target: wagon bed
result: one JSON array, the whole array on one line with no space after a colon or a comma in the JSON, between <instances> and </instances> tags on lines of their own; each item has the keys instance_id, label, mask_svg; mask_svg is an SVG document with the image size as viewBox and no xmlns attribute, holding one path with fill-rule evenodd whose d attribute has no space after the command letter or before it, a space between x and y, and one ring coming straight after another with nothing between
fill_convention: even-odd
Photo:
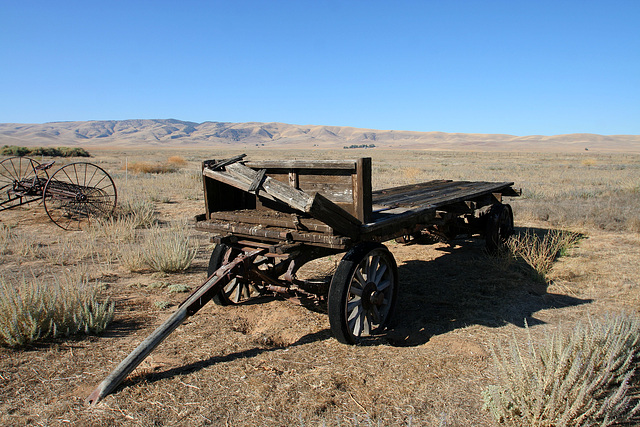
<instances>
[{"instance_id":1,"label":"wagon bed","mask_svg":"<svg viewBox=\"0 0 640 427\"><path fill-rule=\"evenodd\" d=\"M246 166L254 170L266 170L264 174L305 192L319 192L329 200L328 206L309 213L293 209L285 203L260 201L260 193L251 194L230 183L224 173L211 170L208 166L214 165L215 161L206 162L203 169L206 213L198 217L197 229L217 234L219 238L233 236L269 242L289 241L344 250L361 241L384 241L404 236L409 236L427 228L440 227L455 217L474 214L486 207L502 201L502 196L517 196L512 182L479 182L440 180L371 191L371 162L368 157L349 161L317 161L247 162Z\"/></svg>"}]
</instances>

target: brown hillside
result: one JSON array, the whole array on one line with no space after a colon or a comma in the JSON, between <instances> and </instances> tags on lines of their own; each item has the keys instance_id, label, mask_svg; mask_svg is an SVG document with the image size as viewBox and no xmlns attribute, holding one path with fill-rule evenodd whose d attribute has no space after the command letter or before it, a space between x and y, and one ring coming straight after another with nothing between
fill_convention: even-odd
<instances>
[{"instance_id":1,"label":"brown hillside","mask_svg":"<svg viewBox=\"0 0 640 427\"><path fill-rule=\"evenodd\" d=\"M373 144L380 148L404 148L437 150L494 151L561 151L576 152L585 150L615 152L640 152L640 135L616 135L574 134L547 136L540 135L520 136L501 134L476 134L363 129L350 127L248 122L242 123L209 122L199 123L169 119L161 120L80 121L76 122L58 122L35 124L0 123L0 145L51 146L168 146L195 145L204 147L261 146L272 148L299 147L340 148L353 145Z\"/></svg>"}]
</instances>

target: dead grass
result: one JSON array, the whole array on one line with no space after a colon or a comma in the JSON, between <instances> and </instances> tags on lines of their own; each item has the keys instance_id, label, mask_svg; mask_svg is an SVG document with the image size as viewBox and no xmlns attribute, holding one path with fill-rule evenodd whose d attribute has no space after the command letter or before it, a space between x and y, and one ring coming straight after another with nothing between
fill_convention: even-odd
<instances>
[{"instance_id":1,"label":"dead grass","mask_svg":"<svg viewBox=\"0 0 640 427\"><path fill-rule=\"evenodd\" d=\"M7 425L217 425L362 425L493 426L494 420L483 408L481 391L495 381L490 348L513 340L542 342L547 334L559 328L570 329L588 313L595 315L625 309L636 314L640 305L640 236L638 232L640 155L589 153L587 162L582 154L479 153L369 150L305 151L249 151L250 158L337 158L373 156L373 184L376 189L433 179L515 181L525 196L512 201L517 225L543 234L550 229L562 228L588 235L576 248L553 264L543 285L524 270L507 267L484 254L482 242L471 240L429 246L388 244L399 264L400 289L396 322L384 337L357 347L340 345L329 335L327 315L275 299L236 307L208 306L175 331L127 381L94 409L82 403L93 388L185 298L180 286L197 287L204 278L210 253L209 236L187 229L199 247L191 266L183 273L156 273L127 264L127 250L136 250L151 224L191 219L203 210L200 162L208 158L225 158L248 150L199 150L113 151L92 149L96 161L112 172L121 199L144 203L147 220L129 231L67 233L52 226L39 206L0 213L1 274L6 277L50 271L57 275L76 269L93 280L99 279L116 305L115 320L103 336L50 341L20 350L0 348L0 424ZM176 172L125 174L123 161L167 163L174 154L187 162ZM309 274L320 275L333 269L340 256L321 261ZM69 245L78 249L63 256ZM528 335L524 328L524 318L531 327Z\"/></svg>"},{"instance_id":2,"label":"dead grass","mask_svg":"<svg viewBox=\"0 0 640 427\"><path fill-rule=\"evenodd\" d=\"M175 172L177 169L176 165L172 163L161 163L157 162L155 163L149 162L142 161L138 162L133 162L129 164L127 170L133 173L142 173L155 174L168 173Z\"/></svg>"}]
</instances>

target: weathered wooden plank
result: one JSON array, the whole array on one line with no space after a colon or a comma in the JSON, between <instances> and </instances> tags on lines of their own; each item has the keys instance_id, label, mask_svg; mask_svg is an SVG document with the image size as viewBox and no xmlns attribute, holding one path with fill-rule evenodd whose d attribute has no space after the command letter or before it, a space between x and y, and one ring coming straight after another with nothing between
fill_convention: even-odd
<instances>
[{"instance_id":1,"label":"weathered wooden plank","mask_svg":"<svg viewBox=\"0 0 640 427\"><path fill-rule=\"evenodd\" d=\"M356 218L325 197L320 193L316 193L312 203L307 212L316 218L329 225L339 233L351 237L355 237L358 235L361 222Z\"/></svg>"},{"instance_id":2,"label":"weathered wooden plank","mask_svg":"<svg viewBox=\"0 0 640 427\"><path fill-rule=\"evenodd\" d=\"M294 220L290 214L282 214L276 211L270 210L259 211L255 210L236 210L238 211L212 212L209 219L216 220L233 221L259 225L272 226L277 227L315 231L329 234L333 234L333 229L321 221L311 218L297 217L298 225Z\"/></svg>"},{"instance_id":3,"label":"weathered wooden plank","mask_svg":"<svg viewBox=\"0 0 640 427\"><path fill-rule=\"evenodd\" d=\"M295 209L305 212L307 208L313 201L312 197L302 191L296 189L291 187L287 184L274 179L269 176L265 176L259 191L259 196L269 195L275 199L287 204ZM257 171L238 163L234 163L226 168L226 172L236 178L239 182L252 183L255 179L258 173ZM242 185L241 189L248 191L249 186Z\"/></svg>"},{"instance_id":4,"label":"weathered wooden plank","mask_svg":"<svg viewBox=\"0 0 640 427\"><path fill-rule=\"evenodd\" d=\"M345 175L323 175L319 174L315 175L302 174L295 170L284 174L278 174L268 171L268 175L272 178L305 192L308 194L312 194L316 192L321 192L325 196L334 202L354 205L352 178L351 174Z\"/></svg>"},{"instance_id":5,"label":"weathered wooden plank","mask_svg":"<svg viewBox=\"0 0 640 427\"><path fill-rule=\"evenodd\" d=\"M348 236L353 236L357 234L360 221L325 197L318 193L313 196L291 187L287 184L265 176L261 186L257 193L260 198L267 195L288 205L297 210L310 214L331 227L341 234ZM257 175L256 171L241 164L236 163L226 167L226 173L211 171L205 168L206 176L217 176L225 179L228 184L247 191Z\"/></svg>"},{"instance_id":6,"label":"weathered wooden plank","mask_svg":"<svg viewBox=\"0 0 640 427\"><path fill-rule=\"evenodd\" d=\"M429 207L424 207L413 210L407 210L401 213L394 214L380 215L372 223L364 224L361 228L361 238L364 240L375 240L379 241L383 237L393 235L401 235L404 229L414 229L417 224L428 224L436 215L436 210Z\"/></svg>"},{"instance_id":7,"label":"weathered wooden plank","mask_svg":"<svg viewBox=\"0 0 640 427\"><path fill-rule=\"evenodd\" d=\"M427 194L431 192L439 191L446 188L454 187L460 183L449 180L436 180L423 183L385 189L372 192L372 202L379 205L392 204L405 197L410 197L416 194Z\"/></svg>"},{"instance_id":8,"label":"weathered wooden plank","mask_svg":"<svg viewBox=\"0 0 640 427\"><path fill-rule=\"evenodd\" d=\"M364 223L368 223L370 221L372 209L371 164L371 158L360 158L357 162L357 173L352 176L353 198L355 216Z\"/></svg>"},{"instance_id":9,"label":"weathered wooden plank","mask_svg":"<svg viewBox=\"0 0 640 427\"><path fill-rule=\"evenodd\" d=\"M257 161L249 161L245 163L248 167L254 168L279 169L309 169L314 170L321 169L333 169L356 170L356 160L259 160Z\"/></svg>"},{"instance_id":10,"label":"weathered wooden plank","mask_svg":"<svg viewBox=\"0 0 640 427\"><path fill-rule=\"evenodd\" d=\"M241 255L229 263L221 267L212 275L184 301L180 305L177 310L158 327L129 354L93 391L86 400L89 404L95 405L103 398L112 391L170 334L183 323L186 318L194 314L211 299L221 289L228 283L231 272L247 258L251 259L260 253L264 253L266 249L259 249L250 253Z\"/></svg>"},{"instance_id":11,"label":"weathered wooden plank","mask_svg":"<svg viewBox=\"0 0 640 427\"><path fill-rule=\"evenodd\" d=\"M514 183L504 183L470 182L462 181L460 182L451 182L445 187L432 191L417 192L413 191L406 195L396 194L393 199L387 199L387 205L396 206L437 205L462 201L466 198L472 198L495 192L499 192L504 189L508 188Z\"/></svg>"},{"instance_id":12,"label":"weathered wooden plank","mask_svg":"<svg viewBox=\"0 0 640 427\"><path fill-rule=\"evenodd\" d=\"M336 249L345 249L350 246L351 239L347 237L331 235L320 233L305 232L291 229L266 227L264 228L250 224L208 221L196 223L197 230L222 234L231 233L236 236L241 236L273 242L281 242L285 241L309 243L313 245Z\"/></svg>"},{"instance_id":13,"label":"weathered wooden plank","mask_svg":"<svg viewBox=\"0 0 640 427\"><path fill-rule=\"evenodd\" d=\"M512 183L493 183L479 182L477 183L471 183L460 189L445 194L441 194L424 199L415 198L411 203L413 205L428 205L437 208L456 203L473 199L496 192L500 192L500 189L509 188Z\"/></svg>"}]
</instances>

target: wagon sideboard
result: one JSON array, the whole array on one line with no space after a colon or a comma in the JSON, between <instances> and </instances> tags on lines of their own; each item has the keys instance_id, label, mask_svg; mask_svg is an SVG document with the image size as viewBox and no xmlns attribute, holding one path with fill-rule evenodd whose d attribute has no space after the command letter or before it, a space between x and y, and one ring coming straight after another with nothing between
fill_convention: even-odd
<instances>
[{"instance_id":1,"label":"wagon sideboard","mask_svg":"<svg viewBox=\"0 0 640 427\"><path fill-rule=\"evenodd\" d=\"M518 196L512 188L513 182L477 182L438 180L374 191L371 184L371 157L351 160L326 160L308 161L296 160L235 162L216 169L217 160L203 162L205 213L198 218L197 228L222 236L245 237L264 242L301 242L311 245L345 250L359 241L383 241L413 234L427 227L451 228L446 225L452 219L467 216L467 222L480 215L489 207L502 201L502 196Z\"/></svg>"}]
</instances>

